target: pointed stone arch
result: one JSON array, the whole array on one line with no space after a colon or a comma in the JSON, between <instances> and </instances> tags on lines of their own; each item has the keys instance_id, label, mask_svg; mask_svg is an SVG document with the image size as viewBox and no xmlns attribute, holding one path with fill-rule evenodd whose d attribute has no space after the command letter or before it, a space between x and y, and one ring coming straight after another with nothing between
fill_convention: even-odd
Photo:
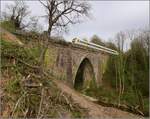
<instances>
[{"instance_id":1,"label":"pointed stone arch","mask_svg":"<svg viewBox=\"0 0 150 119\"><path fill-rule=\"evenodd\" d=\"M91 80L95 80L95 75L94 68L89 58L86 57L82 59L77 70L74 81L74 88L77 89L82 89L84 85L86 79L86 83L87 82ZM86 76L87 75L89 76Z\"/></svg>"}]
</instances>

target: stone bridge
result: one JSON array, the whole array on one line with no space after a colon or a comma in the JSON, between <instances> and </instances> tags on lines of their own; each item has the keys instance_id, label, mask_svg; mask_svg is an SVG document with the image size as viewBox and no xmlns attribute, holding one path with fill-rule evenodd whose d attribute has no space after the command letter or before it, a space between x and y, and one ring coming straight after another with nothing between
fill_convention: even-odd
<instances>
[{"instance_id":1,"label":"stone bridge","mask_svg":"<svg viewBox=\"0 0 150 119\"><path fill-rule=\"evenodd\" d=\"M94 49L83 46L77 45L77 44L58 42L60 43L54 42L50 42L49 44L49 48L46 54L45 62L47 65L47 67L52 74L57 78L64 81L65 82L69 85L76 88L83 88L84 86L88 87L89 86L91 81L94 81L97 85L101 85L102 83L102 78L104 71L105 73L105 68L109 54L101 51L95 50Z\"/></svg>"}]
</instances>

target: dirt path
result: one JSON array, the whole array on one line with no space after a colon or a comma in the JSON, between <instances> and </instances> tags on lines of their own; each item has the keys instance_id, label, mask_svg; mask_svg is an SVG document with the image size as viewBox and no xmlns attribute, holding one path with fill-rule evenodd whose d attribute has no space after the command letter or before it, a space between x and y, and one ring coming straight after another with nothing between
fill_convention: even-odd
<instances>
[{"instance_id":1,"label":"dirt path","mask_svg":"<svg viewBox=\"0 0 150 119\"><path fill-rule=\"evenodd\" d=\"M100 105L94 103L89 100L83 96L83 95L76 91L72 89L68 86L66 86L63 82L56 80L54 80L54 81L58 87L60 89L64 92L71 96L74 102L79 104L81 107L86 108L89 112L89 116L92 117L107 118L134 118L138 119L136 118L141 118L141 117L128 112L122 111L118 109L111 107L104 107Z\"/></svg>"}]
</instances>

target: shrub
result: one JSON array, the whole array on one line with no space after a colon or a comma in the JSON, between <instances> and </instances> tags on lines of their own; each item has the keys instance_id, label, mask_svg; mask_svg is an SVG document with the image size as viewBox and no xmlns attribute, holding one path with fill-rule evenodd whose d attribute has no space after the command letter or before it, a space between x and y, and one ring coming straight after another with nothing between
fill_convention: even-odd
<instances>
[{"instance_id":1,"label":"shrub","mask_svg":"<svg viewBox=\"0 0 150 119\"><path fill-rule=\"evenodd\" d=\"M3 29L7 30L11 32L15 32L16 30L14 23L15 22L9 21L3 21L0 23L0 27L5 28Z\"/></svg>"}]
</instances>

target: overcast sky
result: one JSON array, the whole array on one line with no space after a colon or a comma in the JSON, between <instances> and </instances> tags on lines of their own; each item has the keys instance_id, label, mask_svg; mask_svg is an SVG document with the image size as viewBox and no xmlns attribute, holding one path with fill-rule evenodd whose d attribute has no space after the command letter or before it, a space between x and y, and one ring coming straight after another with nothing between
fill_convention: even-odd
<instances>
[{"instance_id":1,"label":"overcast sky","mask_svg":"<svg viewBox=\"0 0 150 119\"><path fill-rule=\"evenodd\" d=\"M89 3L90 3L92 8L91 11L92 18L87 19L83 22L79 24L71 26L68 34L63 34L64 38L70 41L75 37L81 38L85 38L89 39L90 38L95 34L106 41L110 38L114 37L115 34L121 30L126 30L142 28L150 26L149 25L149 1L90 1ZM42 6L40 5L38 1L28 1L27 3L29 6L31 10L33 15L35 15L39 16L43 15L45 11L44 10ZM6 4L11 2L13 1L2 1L1 4L1 10L4 10ZM41 19L41 23L44 28L48 27L47 26L46 22L42 20Z\"/></svg>"}]
</instances>

